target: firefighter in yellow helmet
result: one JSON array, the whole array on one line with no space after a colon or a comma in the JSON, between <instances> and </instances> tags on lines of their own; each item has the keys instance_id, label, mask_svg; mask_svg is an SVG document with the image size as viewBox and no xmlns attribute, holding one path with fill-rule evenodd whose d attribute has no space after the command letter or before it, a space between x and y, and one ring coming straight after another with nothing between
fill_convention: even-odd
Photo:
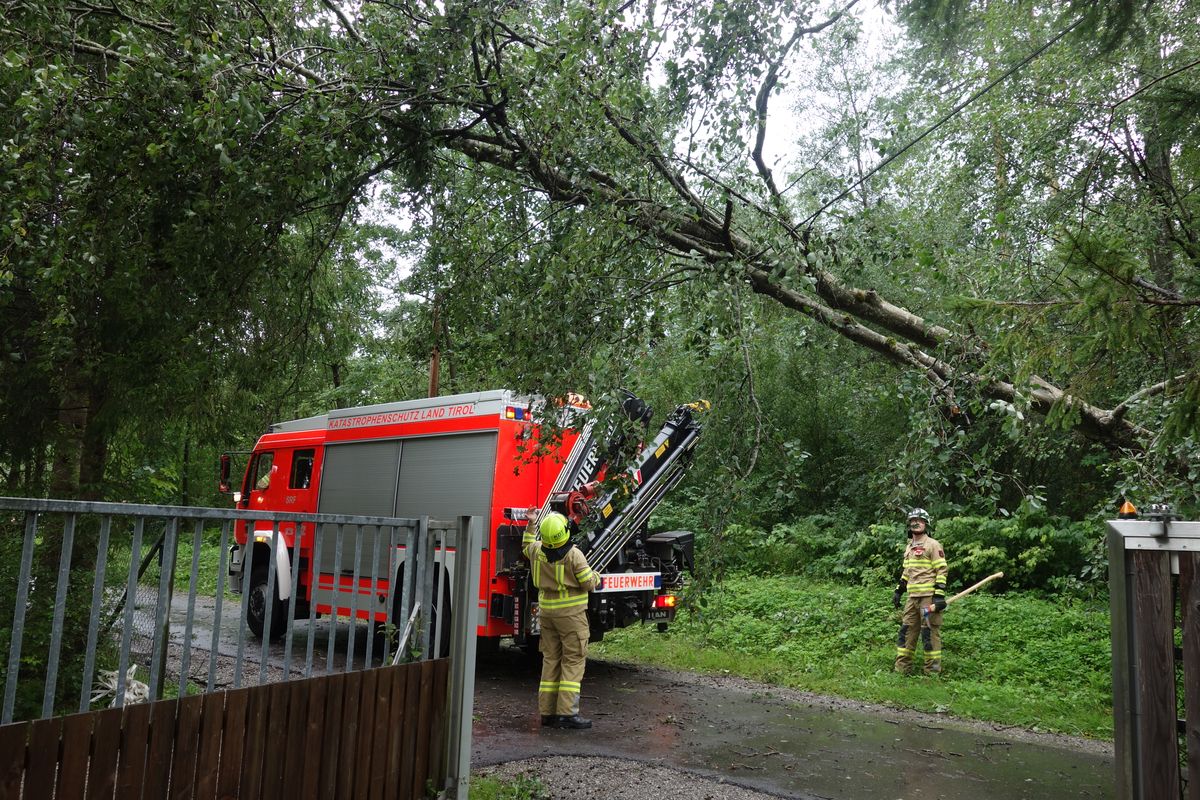
<instances>
[{"instance_id":1,"label":"firefighter in yellow helmet","mask_svg":"<svg viewBox=\"0 0 1200 800\"><path fill-rule=\"evenodd\" d=\"M942 545L927 534L932 518L923 508L914 508L907 516L908 543L905 550L901 578L893 594L893 606L900 609L902 594L908 591L898 637L895 671L908 675L912 669L918 632L924 645L924 670L926 674L940 674L942 649L940 631L944 611L948 565Z\"/></svg>"},{"instance_id":2,"label":"firefighter in yellow helmet","mask_svg":"<svg viewBox=\"0 0 1200 800\"><path fill-rule=\"evenodd\" d=\"M588 594L599 586L600 578L589 566L584 555L570 542L567 519L562 514L552 513L545 516L539 523L540 543L529 524L523 538L523 551L530 562L533 581L537 587L541 628L540 649L544 657L538 700L542 726L580 729L592 727L591 721L579 715L579 697L586 661L589 627L587 616Z\"/></svg>"}]
</instances>

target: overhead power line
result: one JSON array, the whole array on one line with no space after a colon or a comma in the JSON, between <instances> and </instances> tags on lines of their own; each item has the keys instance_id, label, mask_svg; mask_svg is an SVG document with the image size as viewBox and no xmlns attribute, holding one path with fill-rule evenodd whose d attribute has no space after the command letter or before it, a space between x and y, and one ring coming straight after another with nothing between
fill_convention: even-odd
<instances>
[{"instance_id":1,"label":"overhead power line","mask_svg":"<svg viewBox=\"0 0 1200 800\"><path fill-rule=\"evenodd\" d=\"M1079 26L1085 20L1081 18L1061 32L973 94L958 104L936 122L878 164L832 199L828 201L804 220L799 227L808 226L828 208L843 199L871 177L947 123L967 107L1018 71L1022 69Z\"/></svg>"}]
</instances>

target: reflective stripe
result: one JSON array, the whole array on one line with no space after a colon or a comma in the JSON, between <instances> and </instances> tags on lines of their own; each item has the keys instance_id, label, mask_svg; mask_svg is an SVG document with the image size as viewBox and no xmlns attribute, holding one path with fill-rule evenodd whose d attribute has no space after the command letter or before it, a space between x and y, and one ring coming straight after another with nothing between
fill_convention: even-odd
<instances>
[{"instance_id":1,"label":"reflective stripe","mask_svg":"<svg viewBox=\"0 0 1200 800\"><path fill-rule=\"evenodd\" d=\"M927 658L935 660L940 658L942 651L940 650L933 651L924 651Z\"/></svg>"},{"instance_id":2,"label":"reflective stripe","mask_svg":"<svg viewBox=\"0 0 1200 800\"><path fill-rule=\"evenodd\" d=\"M588 598L587 593L582 595L570 596L563 598L545 598L540 601L540 604L543 609L556 609L588 604Z\"/></svg>"},{"instance_id":3,"label":"reflective stripe","mask_svg":"<svg viewBox=\"0 0 1200 800\"><path fill-rule=\"evenodd\" d=\"M931 583L914 584L910 583L908 586L908 593L911 595L917 592L924 591L930 591L935 588L935 584Z\"/></svg>"},{"instance_id":4,"label":"reflective stripe","mask_svg":"<svg viewBox=\"0 0 1200 800\"><path fill-rule=\"evenodd\" d=\"M579 692L581 688L581 684L577 682L562 681L559 685L559 692Z\"/></svg>"},{"instance_id":5,"label":"reflective stripe","mask_svg":"<svg viewBox=\"0 0 1200 800\"><path fill-rule=\"evenodd\" d=\"M906 655L910 656L914 654L914 650L905 648L897 647L897 654L902 656Z\"/></svg>"},{"instance_id":6,"label":"reflective stripe","mask_svg":"<svg viewBox=\"0 0 1200 800\"><path fill-rule=\"evenodd\" d=\"M592 578L594 571L589 567L580 572L576 573L576 577L579 582L582 583L586 582Z\"/></svg>"},{"instance_id":7,"label":"reflective stripe","mask_svg":"<svg viewBox=\"0 0 1200 800\"><path fill-rule=\"evenodd\" d=\"M539 686L539 692L558 692L560 686L559 682L554 682L542 681Z\"/></svg>"}]
</instances>

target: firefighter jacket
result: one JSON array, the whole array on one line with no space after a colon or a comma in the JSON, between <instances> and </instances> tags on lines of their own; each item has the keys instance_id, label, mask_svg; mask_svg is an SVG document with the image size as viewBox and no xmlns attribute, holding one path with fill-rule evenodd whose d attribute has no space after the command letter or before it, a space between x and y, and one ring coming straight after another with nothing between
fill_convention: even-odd
<instances>
[{"instance_id":1,"label":"firefighter jacket","mask_svg":"<svg viewBox=\"0 0 1200 800\"><path fill-rule=\"evenodd\" d=\"M563 556L552 561L540 541L535 538L532 531L527 531L524 537L523 546L524 553L530 562L533 580L538 589L540 612L543 617L565 616L580 609L587 609L588 593L599 586L601 578L590 567L583 553L572 545L568 545Z\"/></svg>"},{"instance_id":2,"label":"firefighter jacket","mask_svg":"<svg viewBox=\"0 0 1200 800\"><path fill-rule=\"evenodd\" d=\"M926 535L910 539L905 551L903 565L902 579L907 582L907 591L910 597L919 597L945 594L948 568L943 546L936 540Z\"/></svg>"}]
</instances>

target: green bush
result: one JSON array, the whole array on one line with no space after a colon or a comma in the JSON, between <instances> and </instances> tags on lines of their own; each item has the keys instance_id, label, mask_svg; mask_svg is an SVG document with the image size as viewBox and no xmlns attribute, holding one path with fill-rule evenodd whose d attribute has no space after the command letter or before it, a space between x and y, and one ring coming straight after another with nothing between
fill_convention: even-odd
<instances>
[{"instance_id":1,"label":"green bush","mask_svg":"<svg viewBox=\"0 0 1200 800\"><path fill-rule=\"evenodd\" d=\"M1005 572L1003 588L1052 594L1065 593L1077 596L1102 596L1106 590L1107 561L1104 537L1097 523L1077 522L1050 516L1038 510L1027 510L1014 517L999 519L971 516L952 517L937 521L933 534L945 547L950 564L949 588L963 588L997 571ZM906 539L900 524L879 524L857 529L837 515L814 515L767 529L734 523L715 536L699 536L697 543L700 559L717 574L792 575L832 578L870 586L891 584L898 578Z\"/></svg>"},{"instance_id":2,"label":"green bush","mask_svg":"<svg viewBox=\"0 0 1200 800\"><path fill-rule=\"evenodd\" d=\"M1106 576L1103 534L1095 523L1071 521L1034 512L1003 520L975 517L950 518L938 524L935 535L945 547L950 561L953 581L958 585L967 586L995 572L1004 571L1004 587L1050 593L1061 591L1102 593Z\"/></svg>"}]
</instances>

